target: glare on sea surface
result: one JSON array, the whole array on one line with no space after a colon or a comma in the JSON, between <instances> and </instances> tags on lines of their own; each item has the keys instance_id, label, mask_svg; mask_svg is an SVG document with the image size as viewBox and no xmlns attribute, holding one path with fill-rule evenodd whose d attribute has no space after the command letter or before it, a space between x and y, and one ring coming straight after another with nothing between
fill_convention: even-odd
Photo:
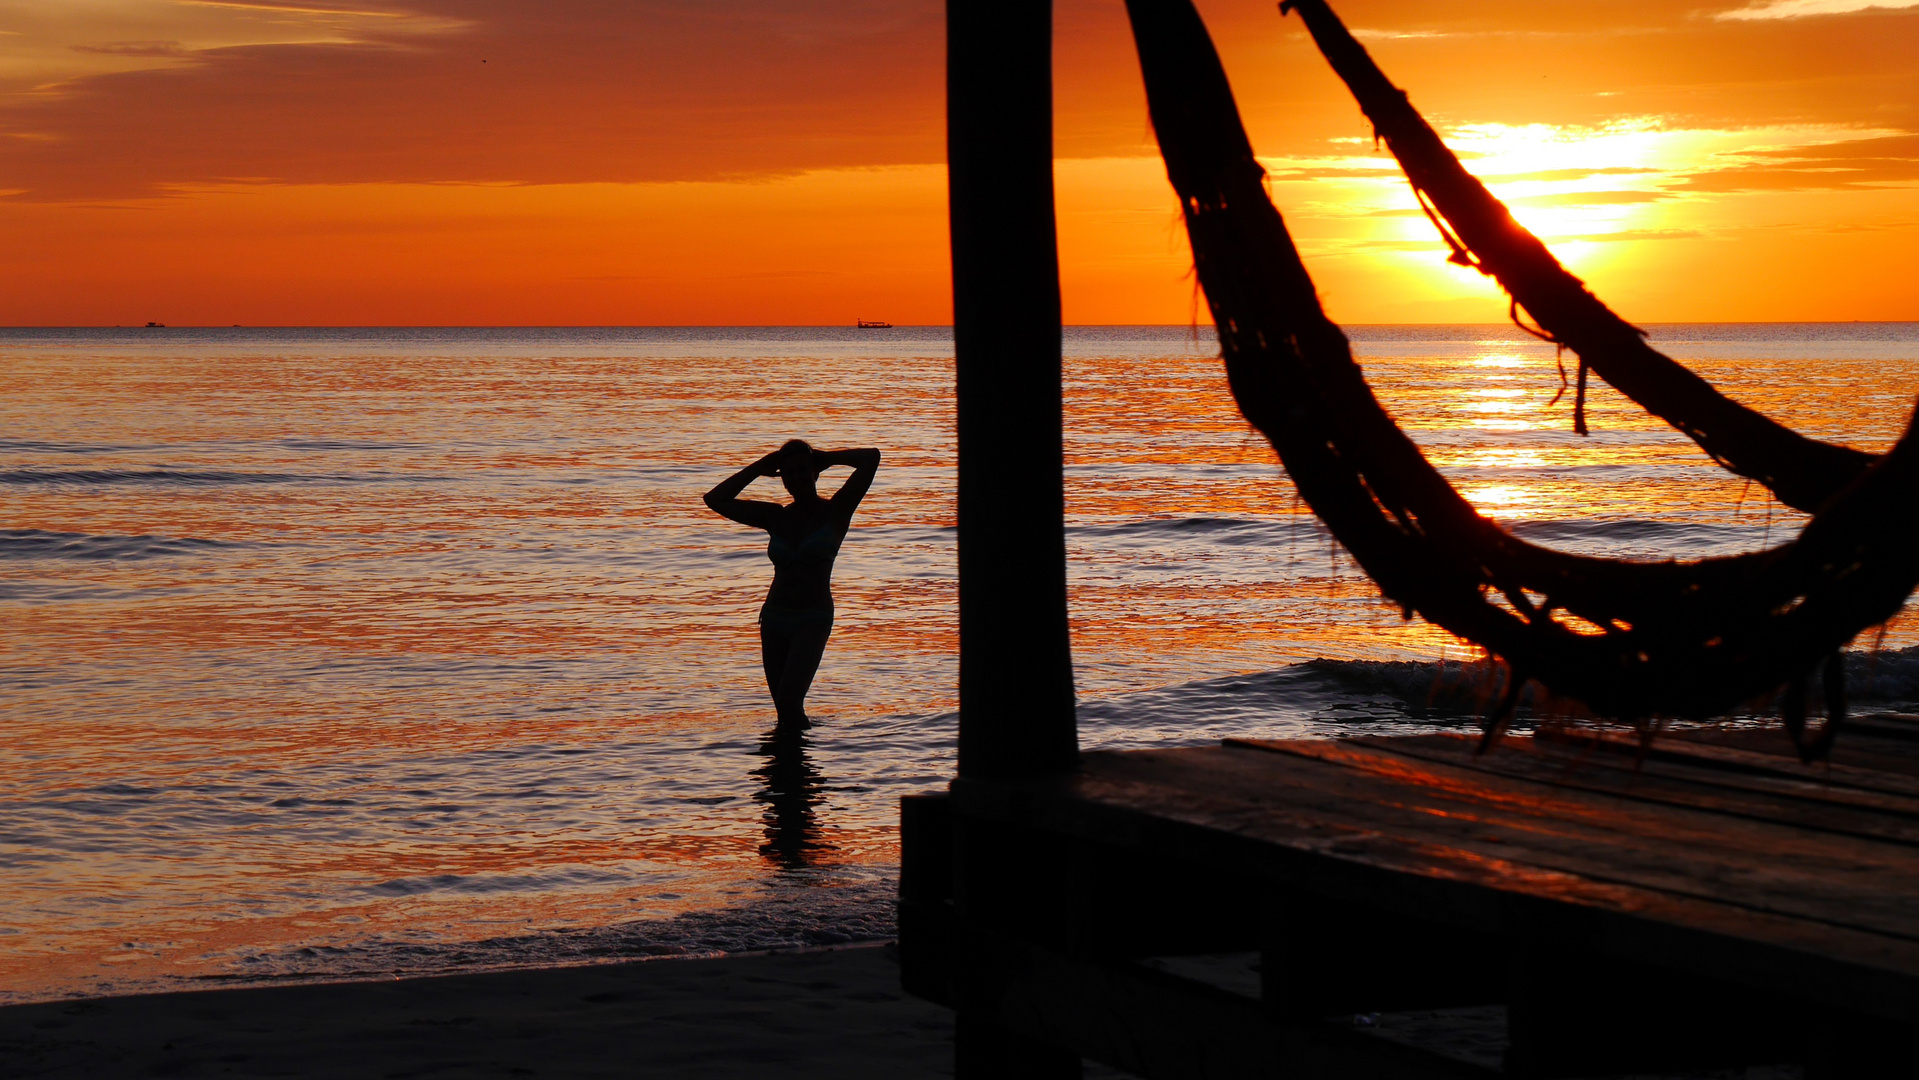
<instances>
[{"instance_id":1,"label":"glare on sea surface","mask_svg":"<svg viewBox=\"0 0 1919 1080\"><path fill-rule=\"evenodd\" d=\"M1534 448L1491 446L1473 449L1462 458L1460 463L1469 467L1487 469L1523 469L1542 468L1549 464L1547 456Z\"/></svg>"},{"instance_id":2,"label":"glare on sea surface","mask_svg":"<svg viewBox=\"0 0 1919 1080\"><path fill-rule=\"evenodd\" d=\"M1541 493L1530 486L1514 484L1495 484L1491 485L1467 485L1460 488L1460 492L1481 514L1502 519L1526 518L1541 500Z\"/></svg>"},{"instance_id":3,"label":"glare on sea surface","mask_svg":"<svg viewBox=\"0 0 1919 1080\"><path fill-rule=\"evenodd\" d=\"M1536 426L1529 415L1540 408L1538 401L1524 400L1532 394L1528 390L1512 388L1482 387L1472 390L1470 399L1451 405L1452 410L1468 414L1467 426L1483 430L1514 431L1530 430Z\"/></svg>"}]
</instances>

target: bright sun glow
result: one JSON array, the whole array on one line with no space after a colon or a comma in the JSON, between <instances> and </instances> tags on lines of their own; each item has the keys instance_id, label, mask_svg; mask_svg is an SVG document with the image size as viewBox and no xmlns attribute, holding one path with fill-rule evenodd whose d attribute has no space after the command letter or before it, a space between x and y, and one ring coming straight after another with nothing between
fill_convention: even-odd
<instances>
[{"instance_id":1,"label":"bright sun glow","mask_svg":"<svg viewBox=\"0 0 1919 1080\"><path fill-rule=\"evenodd\" d=\"M1577 263L1584 245L1674 235L1689 218L1687 209L1705 196L1684 191L1687 179L1755 163L1757 155L1806 146L1896 135L1896 131L1821 125L1779 125L1733 130L1668 128L1658 117L1636 117L1599 126L1465 124L1444 133L1445 140L1523 225L1548 242L1562 259ZM1317 213L1340 217L1380 219L1382 227L1369 236L1334 248L1430 248L1434 235L1392 159L1382 151L1356 156L1267 160L1276 187L1301 181L1313 185L1301 194ZM1353 139L1354 148L1370 151L1370 140Z\"/></svg>"}]
</instances>

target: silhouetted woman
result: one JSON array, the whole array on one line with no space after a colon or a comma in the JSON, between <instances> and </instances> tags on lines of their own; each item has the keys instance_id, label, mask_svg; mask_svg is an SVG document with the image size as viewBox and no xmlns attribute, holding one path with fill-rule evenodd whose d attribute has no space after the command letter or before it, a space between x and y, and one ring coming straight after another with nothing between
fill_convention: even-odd
<instances>
[{"instance_id":1,"label":"silhouetted woman","mask_svg":"<svg viewBox=\"0 0 1919 1080\"><path fill-rule=\"evenodd\" d=\"M782 732L794 733L810 726L803 706L831 631L834 609L830 586L834 560L849 527L853 513L869 489L880 461L880 451L871 448L823 452L796 438L720 483L703 497L707 506L725 517L769 532L768 556L774 565L774 579L759 616L764 671ZM738 498L756 477L779 476L793 502L784 505ZM829 500L821 497L814 488L820 472L835 465L852 466L854 473Z\"/></svg>"}]
</instances>

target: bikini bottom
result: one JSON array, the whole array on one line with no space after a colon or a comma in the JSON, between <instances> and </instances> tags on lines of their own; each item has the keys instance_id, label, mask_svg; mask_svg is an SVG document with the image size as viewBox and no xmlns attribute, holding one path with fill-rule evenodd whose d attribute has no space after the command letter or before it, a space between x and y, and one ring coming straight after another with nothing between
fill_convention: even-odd
<instances>
[{"instance_id":1,"label":"bikini bottom","mask_svg":"<svg viewBox=\"0 0 1919 1080\"><path fill-rule=\"evenodd\" d=\"M762 629L789 636L807 632L831 631L835 611L831 605L817 608L800 608L766 602L761 608L758 621Z\"/></svg>"}]
</instances>

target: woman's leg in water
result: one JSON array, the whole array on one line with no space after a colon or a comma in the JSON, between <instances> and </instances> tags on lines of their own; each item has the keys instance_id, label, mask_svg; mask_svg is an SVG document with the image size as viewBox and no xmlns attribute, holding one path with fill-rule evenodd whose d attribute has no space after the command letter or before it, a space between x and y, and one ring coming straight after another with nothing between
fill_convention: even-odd
<instances>
[{"instance_id":1,"label":"woman's leg in water","mask_svg":"<svg viewBox=\"0 0 1919 1080\"><path fill-rule=\"evenodd\" d=\"M804 702L823 655L823 651L831 632L830 621L788 630L761 626L763 666L769 690L774 700L780 729L803 730L811 726L804 711Z\"/></svg>"}]
</instances>

